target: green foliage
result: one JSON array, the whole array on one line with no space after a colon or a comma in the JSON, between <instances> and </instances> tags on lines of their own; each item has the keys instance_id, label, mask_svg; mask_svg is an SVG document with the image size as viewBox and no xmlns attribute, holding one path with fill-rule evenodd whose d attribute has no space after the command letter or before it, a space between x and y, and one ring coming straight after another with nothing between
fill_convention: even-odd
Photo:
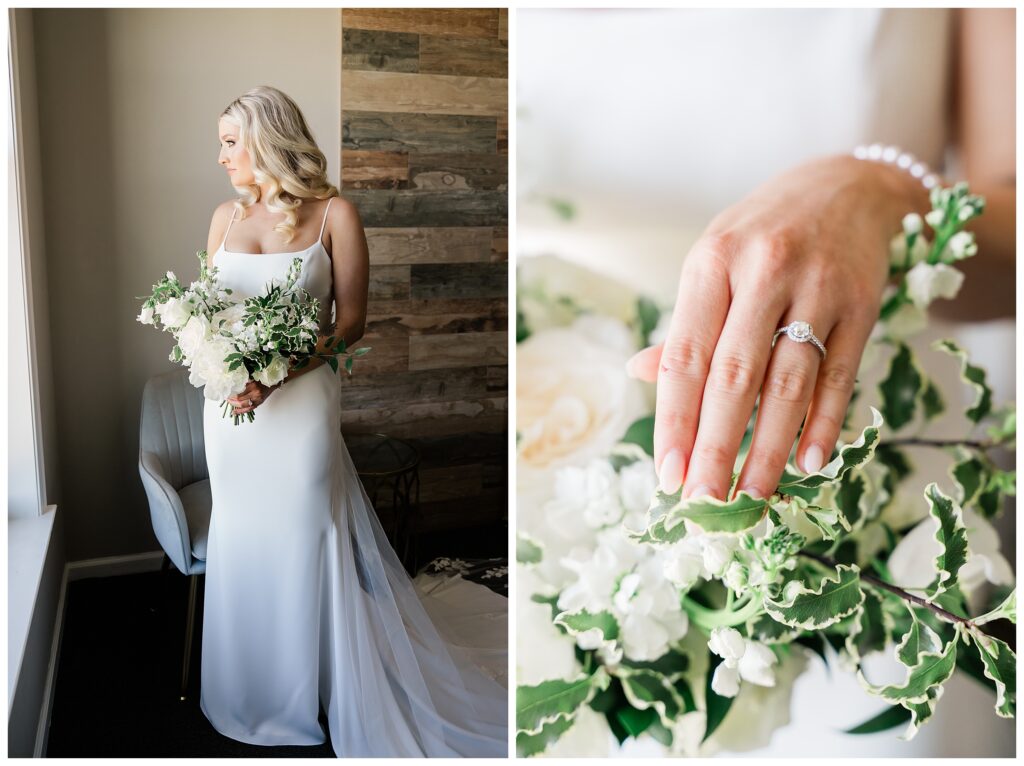
<instances>
[{"instance_id":1,"label":"green foliage","mask_svg":"<svg viewBox=\"0 0 1024 766\"><path fill-rule=\"evenodd\" d=\"M884 419L893 430L897 430L908 423L913 419L919 395L925 390L924 377L912 352L907 344L899 343L896 354L891 358L887 376L879 385Z\"/></svg>"},{"instance_id":2,"label":"green foliage","mask_svg":"<svg viewBox=\"0 0 1024 766\"><path fill-rule=\"evenodd\" d=\"M860 586L859 568L855 565L840 565L835 568L834 577L826 576L817 589L808 588L801 580L794 580L787 584L780 599L765 599L765 611L776 621L801 630L818 630L827 627L852 614L859 608L864 600L864 594Z\"/></svg>"},{"instance_id":3,"label":"green foliage","mask_svg":"<svg viewBox=\"0 0 1024 766\"><path fill-rule=\"evenodd\" d=\"M962 510L958 504L939 490L934 482L926 487L924 494L929 503L929 512L931 517L937 520L938 526L935 538L943 548L935 561L937 573L935 581L928 588L928 599L932 600L943 592L957 584L957 574L961 566L966 563L968 548L966 528L964 524Z\"/></svg>"},{"instance_id":4,"label":"green foliage","mask_svg":"<svg viewBox=\"0 0 1024 766\"><path fill-rule=\"evenodd\" d=\"M783 480L779 485L779 491L790 492L795 487L810 488L817 488L840 479L850 470L864 464L871 459L879 439L879 431L884 421L881 413L871 406L872 420L871 424L865 427L855 441L842 447L837 456L819 471L805 476Z\"/></svg>"},{"instance_id":5,"label":"green foliage","mask_svg":"<svg viewBox=\"0 0 1024 766\"><path fill-rule=\"evenodd\" d=\"M986 376L984 370L970 363L965 352L953 340L941 340L934 342L933 347L958 358L961 363L961 378L975 389L975 399L971 406L966 410L965 415L976 423L990 413L992 405L992 393L986 382Z\"/></svg>"},{"instance_id":6,"label":"green foliage","mask_svg":"<svg viewBox=\"0 0 1024 766\"><path fill-rule=\"evenodd\" d=\"M607 688L610 678L604 667L600 667L592 674L583 674L569 681L558 679L548 680L534 686L519 686L517 690L517 702L516 719L518 732L532 735L540 733L543 727L562 719L574 717L578 709L589 702L597 692Z\"/></svg>"}]
</instances>

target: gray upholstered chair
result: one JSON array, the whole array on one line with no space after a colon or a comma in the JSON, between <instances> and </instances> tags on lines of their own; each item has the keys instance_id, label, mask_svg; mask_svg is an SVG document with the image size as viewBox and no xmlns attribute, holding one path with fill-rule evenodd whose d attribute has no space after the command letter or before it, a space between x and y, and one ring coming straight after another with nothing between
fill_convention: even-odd
<instances>
[{"instance_id":1,"label":"gray upholstered chair","mask_svg":"<svg viewBox=\"0 0 1024 766\"><path fill-rule=\"evenodd\" d=\"M180 695L181 700L185 699L194 629L198 576L206 570L206 550L212 506L205 452L203 429L204 396L202 391L188 383L188 370L184 368L148 379L143 392L140 428L139 470L148 499L154 532L165 553L162 569L165 573L171 562L190 579L189 596Z\"/></svg>"}]
</instances>

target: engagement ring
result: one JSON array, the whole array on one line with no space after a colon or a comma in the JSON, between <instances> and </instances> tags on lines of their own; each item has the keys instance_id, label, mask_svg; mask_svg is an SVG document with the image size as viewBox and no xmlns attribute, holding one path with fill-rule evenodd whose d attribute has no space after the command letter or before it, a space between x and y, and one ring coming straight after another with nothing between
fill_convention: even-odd
<instances>
[{"instance_id":1,"label":"engagement ring","mask_svg":"<svg viewBox=\"0 0 1024 766\"><path fill-rule=\"evenodd\" d=\"M780 328L776 331L773 337L772 344L773 349L778 338L781 334L785 333L788 338L799 343L805 343L810 342L816 347L821 354L823 360L827 354L826 348L823 343L814 335L810 324L803 321L794 321Z\"/></svg>"}]
</instances>

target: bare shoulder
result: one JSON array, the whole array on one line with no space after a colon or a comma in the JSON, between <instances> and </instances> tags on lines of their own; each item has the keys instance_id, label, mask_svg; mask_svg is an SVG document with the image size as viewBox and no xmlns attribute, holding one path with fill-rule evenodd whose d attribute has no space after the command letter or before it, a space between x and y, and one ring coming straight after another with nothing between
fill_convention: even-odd
<instances>
[{"instance_id":1,"label":"bare shoulder","mask_svg":"<svg viewBox=\"0 0 1024 766\"><path fill-rule=\"evenodd\" d=\"M235 210L235 202L232 198L221 203L213 210L208 236L207 249L207 264L210 264L211 256L221 244Z\"/></svg>"},{"instance_id":2,"label":"bare shoulder","mask_svg":"<svg viewBox=\"0 0 1024 766\"><path fill-rule=\"evenodd\" d=\"M332 198L328 215L328 222L332 229L342 233L341 230L354 225L361 227L361 222L357 208L354 204L340 196Z\"/></svg>"}]
</instances>

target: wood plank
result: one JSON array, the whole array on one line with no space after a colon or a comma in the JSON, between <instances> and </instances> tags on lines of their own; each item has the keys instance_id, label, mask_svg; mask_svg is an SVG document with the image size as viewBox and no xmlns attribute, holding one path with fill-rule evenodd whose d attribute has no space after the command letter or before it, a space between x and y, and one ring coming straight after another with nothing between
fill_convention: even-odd
<instances>
[{"instance_id":1,"label":"wood plank","mask_svg":"<svg viewBox=\"0 0 1024 766\"><path fill-rule=\"evenodd\" d=\"M495 262L508 261L508 226L503 227L494 227L491 248L491 254L490 261Z\"/></svg>"},{"instance_id":2,"label":"wood plank","mask_svg":"<svg viewBox=\"0 0 1024 766\"><path fill-rule=\"evenodd\" d=\"M421 456L421 465L427 466L442 465L452 465L477 462L488 464L498 462L507 462L508 450L508 442L507 433L479 433L470 431L457 436L421 437L411 440L412 445L418 450Z\"/></svg>"},{"instance_id":3,"label":"wood plank","mask_svg":"<svg viewBox=\"0 0 1024 766\"><path fill-rule=\"evenodd\" d=\"M365 71L353 71L344 73L342 88L342 110L405 112L441 114L498 116L507 112L507 79L503 78L454 76Z\"/></svg>"},{"instance_id":4,"label":"wood plank","mask_svg":"<svg viewBox=\"0 0 1024 766\"><path fill-rule=\"evenodd\" d=\"M481 366L476 368L418 370L397 375L390 373L368 373L352 377L346 384L344 406L350 409L364 409L395 405L400 402L425 404L431 402L447 402L492 397L501 393L488 391L488 368Z\"/></svg>"},{"instance_id":5,"label":"wood plank","mask_svg":"<svg viewBox=\"0 0 1024 766\"><path fill-rule=\"evenodd\" d=\"M487 368L486 381L487 379L486 388L488 392L508 391L508 366L493 366Z\"/></svg>"},{"instance_id":6,"label":"wood plank","mask_svg":"<svg viewBox=\"0 0 1024 766\"><path fill-rule=\"evenodd\" d=\"M363 150L397 152L471 153L494 153L497 147L497 117L363 111L345 108L343 112L342 139L343 152L349 150Z\"/></svg>"},{"instance_id":7,"label":"wood plank","mask_svg":"<svg viewBox=\"0 0 1024 766\"><path fill-rule=\"evenodd\" d=\"M508 181L507 156L493 153L485 154L418 153L409 156L408 179L408 186L412 188L425 189L461 189L506 190Z\"/></svg>"},{"instance_id":8,"label":"wood plank","mask_svg":"<svg viewBox=\"0 0 1024 766\"><path fill-rule=\"evenodd\" d=\"M408 188L409 166L408 155L404 153L354 150L342 150L342 188L347 189L376 188Z\"/></svg>"},{"instance_id":9,"label":"wood plank","mask_svg":"<svg viewBox=\"0 0 1024 766\"><path fill-rule=\"evenodd\" d=\"M503 41L508 42L508 8L499 8L498 31L498 39Z\"/></svg>"},{"instance_id":10,"label":"wood plank","mask_svg":"<svg viewBox=\"0 0 1024 766\"><path fill-rule=\"evenodd\" d=\"M420 39L419 35L414 34L343 28L342 55L342 70L364 70L414 73L419 71L419 55Z\"/></svg>"},{"instance_id":11,"label":"wood plank","mask_svg":"<svg viewBox=\"0 0 1024 766\"><path fill-rule=\"evenodd\" d=\"M499 154L508 154L508 118L507 113L498 118L496 130L496 149Z\"/></svg>"},{"instance_id":12,"label":"wood plank","mask_svg":"<svg viewBox=\"0 0 1024 766\"><path fill-rule=\"evenodd\" d=\"M498 228L486 227L452 227L396 228L364 228L368 243L371 264L394 264L474 262L493 260L493 237Z\"/></svg>"},{"instance_id":13,"label":"wood plank","mask_svg":"<svg viewBox=\"0 0 1024 766\"><path fill-rule=\"evenodd\" d=\"M410 267L410 298L488 298L505 299L508 294L508 264L503 262L490 263L415 264Z\"/></svg>"},{"instance_id":14,"label":"wood plank","mask_svg":"<svg viewBox=\"0 0 1024 766\"><path fill-rule=\"evenodd\" d=\"M341 401L344 409L345 395L348 381L358 376L384 372L408 372L408 337L382 336L367 332L354 347L370 347L371 351L355 360L353 367L352 377L340 369L338 374L342 377L342 388Z\"/></svg>"},{"instance_id":15,"label":"wood plank","mask_svg":"<svg viewBox=\"0 0 1024 766\"><path fill-rule=\"evenodd\" d=\"M371 301L368 306L367 329L384 336L389 335L398 335L498 331L508 330L508 316L507 299L470 299L419 299L384 301Z\"/></svg>"},{"instance_id":16,"label":"wood plank","mask_svg":"<svg viewBox=\"0 0 1024 766\"><path fill-rule=\"evenodd\" d=\"M482 364L493 365L507 365L507 332L482 332L474 333L419 335L409 337L409 370L433 369L451 367L470 367Z\"/></svg>"},{"instance_id":17,"label":"wood plank","mask_svg":"<svg viewBox=\"0 0 1024 766\"><path fill-rule=\"evenodd\" d=\"M459 39L429 35L421 35L419 45L419 72L425 74L439 74L504 78L508 78L507 43L497 38L469 38Z\"/></svg>"},{"instance_id":18,"label":"wood plank","mask_svg":"<svg viewBox=\"0 0 1024 766\"><path fill-rule=\"evenodd\" d=\"M368 295L370 301L382 299L391 300L398 298L406 298L410 296L410 278L411 266L405 265L390 265L372 268L369 272L369 284Z\"/></svg>"},{"instance_id":19,"label":"wood plank","mask_svg":"<svg viewBox=\"0 0 1024 766\"><path fill-rule=\"evenodd\" d=\"M497 37L500 30L500 15L498 9L480 9L458 8L452 9L428 8L344 8L341 13L342 28L352 28L421 34L442 35L457 37Z\"/></svg>"},{"instance_id":20,"label":"wood plank","mask_svg":"<svg viewBox=\"0 0 1024 766\"><path fill-rule=\"evenodd\" d=\"M368 409L345 409L343 398L341 418L344 433L370 433L384 429L390 435L400 438L427 436L457 435L468 431L498 433L507 431L508 424L507 409L507 396L466 401L431 403L401 403L397 405Z\"/></svg>"},{"instance_id":21,"label":"wood plank","mask_svg":"<svg viewBox=\"0 0 1024 766\"><path fill-rule=\"evenodd\" d=\"M357 206L364 225L368 227L455 226L490 226L507 224L507 193L503 191L454 190L450 191L422 190L383 190L370 189L346 191L346 198Z\"/></svg>"}]
</instances>

